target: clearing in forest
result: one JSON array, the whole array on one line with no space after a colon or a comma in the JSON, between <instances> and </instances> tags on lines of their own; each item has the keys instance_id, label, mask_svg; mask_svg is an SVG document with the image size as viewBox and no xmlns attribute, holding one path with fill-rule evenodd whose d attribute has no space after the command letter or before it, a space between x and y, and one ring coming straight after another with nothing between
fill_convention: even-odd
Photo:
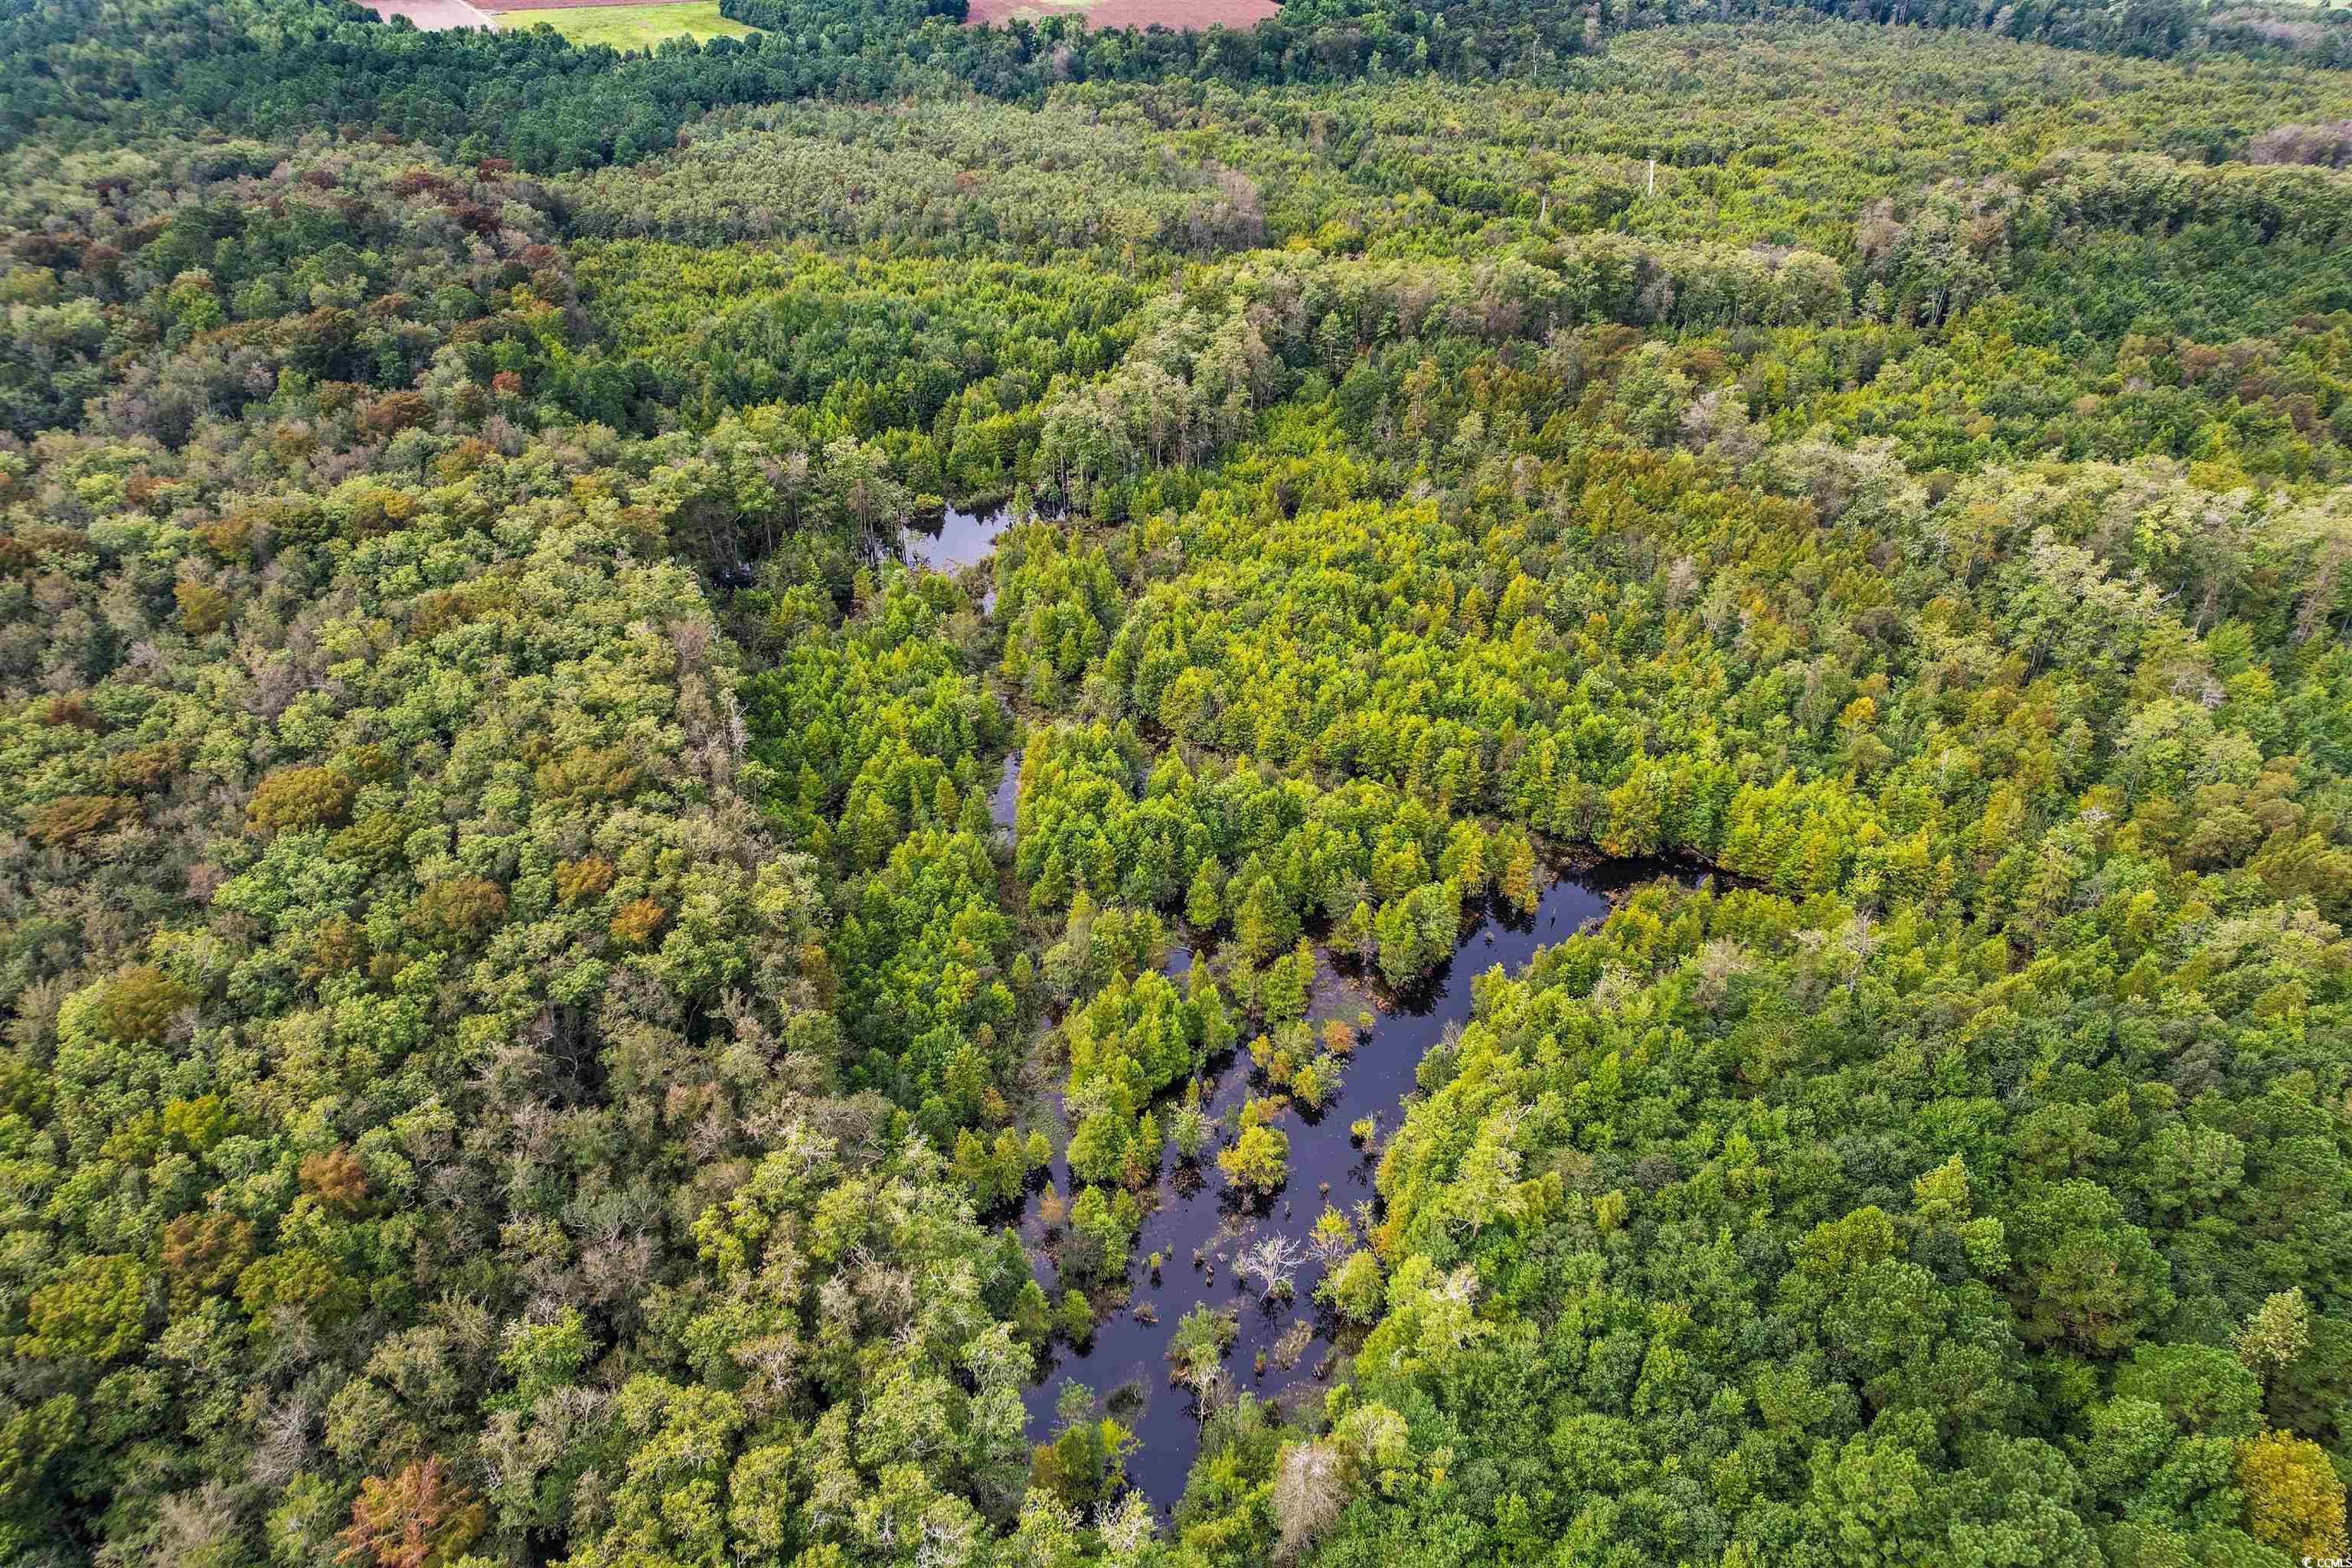
<instances>
[{"instance_id":1,"label":"clearing in forest","mask_svg":"<svg viewBox=\"0 0 2352 1568\"><path fill-rule=\"evenodd\" d=\"M381 19L388 22L396 16L408 17L420 30L437 31L466 27L489 28L495 26L493 17L462 0L366 0L367 6Z\"/></svg>"},{"instance_id":2,"label":"clearing in forest","mask_svg":"<svg viewBox=\"0 0 2352 1568\"><path fill-rule=\"evenodd\" d=\"M605 44L622 49L648 48L667 38L684 37L700 42L718 36L746 37L755 29L720 16L717 0L660 0L652 4L611 4L606 0L509 0L478 8L464 0L368 0L371 8L384 20L403 15L425 31L470 26L519 29L544 23L578 45ZM1277 14L1277 0L973 0L967 19L975 24L1043 19L1055 16L1082 16L1094 29L1162 26L1172 30L1250 27Z\"/></svg>"},{"instance_id":3,"label":"clearing in forest","mask_svg":"<svg viewBox=\"0 0 2352 1568\"><path fill-rule=\"evenodd\" d=\"M593 0L506 0L496 21L500 29L525 29L541 25L549 26L577 45L606 44L620 49L647 48L666 39L681 36L700 42L717 37L748 37L754 29L721 16L717 0L673 0L673 4L605 5Z\"/></svg>"}]
</instances>

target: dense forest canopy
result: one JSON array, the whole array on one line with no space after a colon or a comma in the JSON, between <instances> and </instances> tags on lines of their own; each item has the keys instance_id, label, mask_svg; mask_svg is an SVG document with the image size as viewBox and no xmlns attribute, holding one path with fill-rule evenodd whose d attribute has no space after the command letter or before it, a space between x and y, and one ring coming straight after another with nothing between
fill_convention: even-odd
<instances>
[{"instance_id":1,"label":"dense forest canopy","mask_svg":"<svg viewBox=\"0 0 2352 1568\"><path fill-rule=\"evenodd\" d=\"M1252 32L969 25L958 3L724 0L760 36L624 55L530 31L426 33L325 0L0 0L0 1559L29 1568L597 1568L1490 1563L2264 1568L2346 1554L2352 1436L2352 11L2164 0L2011 5L1296 1ZM1377 1185L1350 1206L1290 1166L1377 1029L1335 987L1404 1006L1484 918L1524 918L1559 866L1603 856L1678 868L1475 991L1393 1115L1353 1126ZM1161 1283L1206 1274L1166 1353L1199 1453L1172 1512L1130 1486L1139 1390L1036 1386ZM1164 1258L1138 1238L1172 1190L1297 1222L1308 1251ZM1284 1301L1333 1352L1273 1398L1234 1345L1236 1314ZM1006 517L984 563L911 570L902 543L948 506Z\"/></svg>"}]
</instances>

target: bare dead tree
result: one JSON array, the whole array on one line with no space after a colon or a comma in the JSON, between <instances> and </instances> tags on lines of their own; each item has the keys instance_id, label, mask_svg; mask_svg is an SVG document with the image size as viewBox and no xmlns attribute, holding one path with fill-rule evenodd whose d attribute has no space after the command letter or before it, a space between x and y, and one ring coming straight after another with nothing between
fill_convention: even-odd
<instances>
[{"instance_id":1,"label":"bare dead tree","mask_svg":"<svg viewBox=\"0 0 2352 1568\"><path fill-rule=\"evenodd\" d=\"M1262 1300L1291 1294L1296 1273L1306 1256L1305 1249L1295 1238L1272 1231L1253 1245L1239 1251L1234 1260L1237 1272L1256 1283Z\"/></svg>"}]
</instances>

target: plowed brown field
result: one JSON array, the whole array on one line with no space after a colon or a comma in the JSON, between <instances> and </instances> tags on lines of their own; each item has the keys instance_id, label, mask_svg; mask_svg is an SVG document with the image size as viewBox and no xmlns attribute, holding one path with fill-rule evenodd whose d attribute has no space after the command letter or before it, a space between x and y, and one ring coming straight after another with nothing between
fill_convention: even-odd
<instances>
[{"instance_id":1,"label":"plowed brown field","mask_svg":"<svg viewBox=\"0 0 2352 1568\"><path fill-rule=\"evenodd\" d=\"M1234 29L1249 27L1276 15L1279 8L1274 0L1097 0L1092 5L1074 5L1042 3L1038 0L971 0L968 21L999 23L1023 16L1037 18L1054 15L1081 15L1091 28L1164 26L1172 30L1203 29L1215 23Z\"/></svg>"},{"instance_id":2,"label":"plowed brown field","mask_svg":"<svg viewBox=\"0 0 2352 1568\"><path fill-rule=\"evenodd\" d=\"M488 15L461 0L361 0L382 19L387 20L395 16L408 16L421 30L445 30L462 27L490 28L495 25Z\"/></svg>"}]
</instances>

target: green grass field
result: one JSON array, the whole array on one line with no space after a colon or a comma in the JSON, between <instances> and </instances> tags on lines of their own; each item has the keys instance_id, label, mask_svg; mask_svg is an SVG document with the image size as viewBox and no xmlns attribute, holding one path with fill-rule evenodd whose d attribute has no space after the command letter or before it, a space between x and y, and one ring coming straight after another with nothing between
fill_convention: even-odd
<instances>
[{"instance_id":1,"label":"green grass field","mask_svg":"<svg viewBox=\"0 0 2352 1568\"><path fill-rule=\"evenodd\" d=\"M497 17L501 30L526 29L543 23L581 45L604 44L622 49L646 48L668 37L686 37L699 41L720 36L745 37L754 30L720 16L717 0L678 0L675 3L537 9L504 12Z\"/></svg>"}]
</instances>

